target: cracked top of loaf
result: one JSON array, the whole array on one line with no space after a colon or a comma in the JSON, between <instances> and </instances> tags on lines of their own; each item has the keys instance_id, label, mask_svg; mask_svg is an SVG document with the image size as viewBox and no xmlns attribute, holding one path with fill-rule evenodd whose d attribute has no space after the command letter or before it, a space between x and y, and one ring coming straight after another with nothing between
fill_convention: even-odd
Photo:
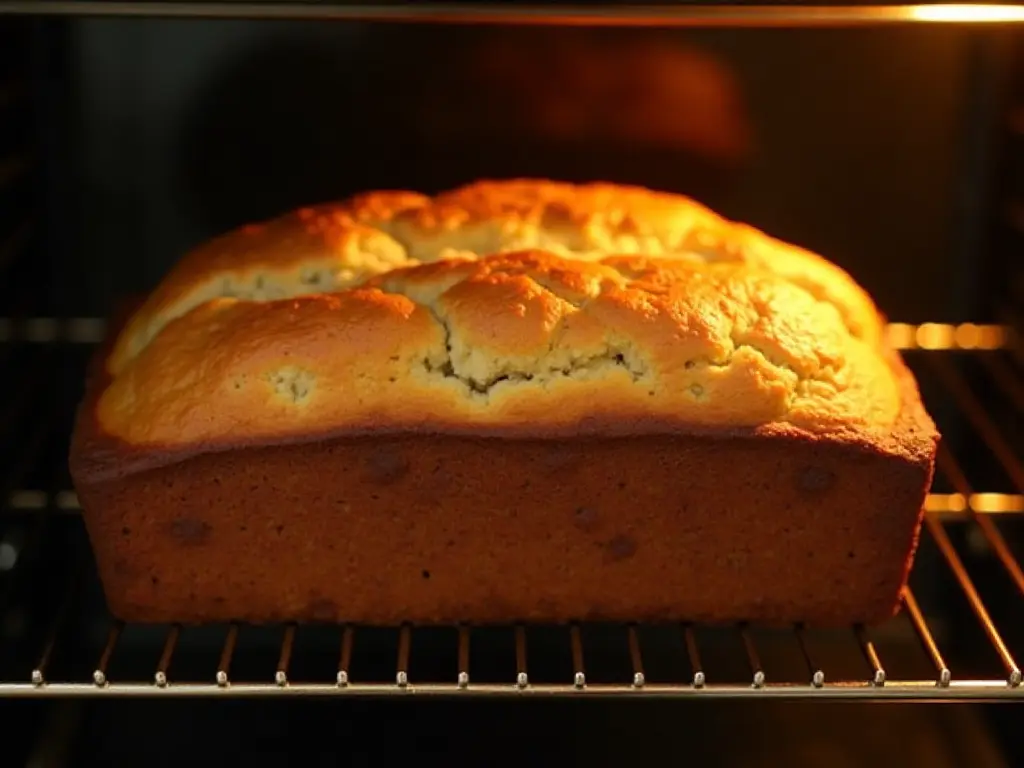
<instances>
[{"instance_id":1,"label":"cracked top of loaf","mask_svg":"<svg viewBox=\"0 0 1024 768\"><path fill-rule=\"evenodd\" d=\"M872 302L847 274L821 257L726 220L687 198L629 187L522 180L474 184L433 198L409 192L377 192L295 213L219 237L186 256L125 325L106 360L106 385L94 407L102 432L135 445L173 446L290 439L342 430L445 430L543 433L547 429L581 433L612 423L742 428L787 425L811 433L886 433L900 416L902 389L882 340L882 321Z\"/></svg>"}]
</instances>

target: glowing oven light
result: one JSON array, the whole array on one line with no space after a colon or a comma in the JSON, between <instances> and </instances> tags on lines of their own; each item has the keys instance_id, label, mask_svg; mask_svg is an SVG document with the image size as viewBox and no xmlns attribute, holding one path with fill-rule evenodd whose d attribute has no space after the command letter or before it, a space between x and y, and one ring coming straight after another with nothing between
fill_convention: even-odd
<instances>
[{"instance_id":1,"label":"glowing oven light","mask_svg":"<svg viewBox=\"0 0 1024 768\"><path fill-rule=\"evenodd\" d=\"M985 23L1018 22L1024 21L1024 6L1018 5L963 4L942 4L913 6L910 10L912 18L923 21L936 22L981 22Z\"/></svg>"},{"instance_id":2,"label":"glowing oven light","mask_svg":"<svg viewBox=\"0 0 1024 768\"><path fill-rule=\"evenodd\" d=\"M919 325L892 323L886 327L887 341L896 349L948 350L953 349L978 350L993 350L1005 348L1009 341L1006 327L998 325L980 325L969 323L957 325L937 323L926 323Z\"/></svg>"}]
</instances>

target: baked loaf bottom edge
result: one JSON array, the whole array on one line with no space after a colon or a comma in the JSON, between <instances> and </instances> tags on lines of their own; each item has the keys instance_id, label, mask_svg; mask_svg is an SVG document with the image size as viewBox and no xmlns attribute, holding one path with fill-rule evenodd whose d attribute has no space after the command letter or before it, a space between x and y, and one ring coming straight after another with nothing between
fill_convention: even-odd
<instances>
[{"instance_id":1,"label":"baked loaf bottom edge","mask_svg":"<svg viewBox=\"0 0 1024 768\"><path fill-rule=\"evenodd\" d=\"M806 623L823 627L878 622L894 614L915 551L930 464L842 444L774 437L729 438L677 435L574 440L400 435L340 438L314 443L257 447L207 454L125 476L77 484L110 611L120 619L136 622L349 622L378 625L454 623L564 622L569 620Z\"/></svg>"}]
</instances>

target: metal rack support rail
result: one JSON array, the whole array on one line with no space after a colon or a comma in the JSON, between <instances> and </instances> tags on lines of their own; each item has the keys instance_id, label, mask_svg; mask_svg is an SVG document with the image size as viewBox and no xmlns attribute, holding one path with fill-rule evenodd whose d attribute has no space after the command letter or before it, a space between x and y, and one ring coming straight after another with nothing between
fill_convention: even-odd
<instances>
[{"instance_id":1,"label":"metal rack support rail","mask_svg":"<svg viewBox=\"0 0 1024 768\"><path fill-rule=\"evenodd\" d=\"M238 2L178 2L163 0L0 0L0 15L101 16L229 19L233 18L308 19L344 21L544 26L777 28L782 27L852 27L947 23L960 24L1024 24L1024 6L1011 4L932 4L850 5L684 4L641 5L626 3L614 5L496 5L479 3L394 3Z\"/></svg>"}]
</instances>

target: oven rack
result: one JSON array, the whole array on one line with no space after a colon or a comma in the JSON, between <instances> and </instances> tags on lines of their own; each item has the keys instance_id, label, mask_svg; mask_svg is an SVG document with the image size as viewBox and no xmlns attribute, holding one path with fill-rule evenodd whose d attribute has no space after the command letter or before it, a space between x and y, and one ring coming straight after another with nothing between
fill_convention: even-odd
<instances>
[{"instance_id":1,"label":"oven rack","mask_svg":"<svg viewBox=\"0 0 1024 768\"><path fill-rule=\"evenodd\" d=\"M800 626L786 628L673 626L443 627L278 626L166 627L123 625L88 604L101 605L74 493L66 482L50 486L32 485L33 469L44 463L48 440L66 451L66 423L36 422L0 492L0 624L12 625L26 605L43 603L43 620L21 622L38 630L0 634L0 697L197 697L383 696L508 697L549 696L744 699L899 700L1023 700L1024 623L1019 620L1024 581L1018 553L1024 542L1024 467L1020 425L1024 420L1024 359L1008 326L931 324L889 326L888 334L918 376L926 402L945 435L932 494L928 495L921 550L898 617L879 627L826 631ZM7 321L0 353L16 347L22 364L44 371L72 350L87 354L103 333L97 323ZM16 393L25 400L0 403L6 414L31 413L40 389L27 385ZM55 545L65 572L43 579L39 563L54 564L54 554L33 556Z\"/></svg>"},{"instance_id":2,"label":"oven rack","mask_svg":"<svg viewBox=\"0 0 1024 768\"><path fill-rule=\"evenodd\" d=\"M622 655L627 656L632 670L619 681L592 682L587 673L587 655L582 637L591 628L579 625L538 630L560 631L572 660L571 672L560 680L547 678L537 682L532 675L527 635L538 628L518 626L502 630L514 639L515 673L504 680L477 680L469 661L472 627L450 627L450 656L458 661L455 674L448 679L417 678L409 655L418 629L406 626L388 631L395 637L381 645L397 646L391 678L375 677L360 679L350 671L357 637L366 630L380 643L381 628L337 627L337 672L320 680L293 679L288 672L299 627L282 626L277 664L268 665L262 678L250 675L238 681L232 673L232 663L247 629L233 623L223 630L223 646L206 680L176 679L171 668L183 628L175 625L165 629L165 639L149 680L119 680L107 673L125 626L113 621L90 676L77 680L49 680L46 665L55 650L53 638L48 641L26 680L0 682L0 697L37 698L143 698L336 696L363 697L402 696L490 697L569 696L735 699L777 699L954 701L1024 700L1019 670L1015 667L1007 678L955 679L911 590L903 595L903 606L935 667L934 677L921 679L890 679L876 643L862 626L848 630L863 655L865 675L831 680L824 665L817 665L809 648L813 631L797 626L790 632L802 655L807 672L805 681L773 677L770 665L763 664L753 629L741 624L731 629L750 675L739 681L733 672L721 683L702 665L702 646L697 639L699 628L685 624L676 628L679 654L692 671L687 679L665 682L648 678L637 626L620 627Z\"/></svg>"}]
</instances>

